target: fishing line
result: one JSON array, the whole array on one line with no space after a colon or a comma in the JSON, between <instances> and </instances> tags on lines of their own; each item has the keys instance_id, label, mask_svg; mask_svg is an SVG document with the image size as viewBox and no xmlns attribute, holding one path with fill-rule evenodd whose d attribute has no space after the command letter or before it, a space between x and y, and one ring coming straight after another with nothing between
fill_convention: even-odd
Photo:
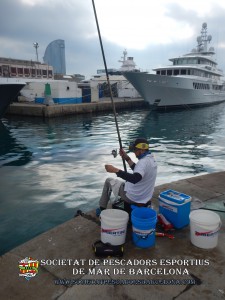
<instances>
[{"instance_id":1,"label":"fishing line","mask_svg":"<svg viewBox=\"0 0 225 300\"><path fill-rule=\"evenodd\" d=\"M113 110L114 116L117 132L119 144L120 148L122 148L122 144L120 135L119 128L116 115L116 111L114 102L113 98L112 91L109 79L108 71L105 56L102 41L100 32L100 28L99 27L97 15L95 7L94 0L92 0L92 3L94 11L95 19L98 32L99 40L101 48L102 55L104 63L104 65L107 81L109 88L111 101ZM127 172L125 161L123 157L122 159L125 172L126 170Z\"/></svg>"}]
</instances>

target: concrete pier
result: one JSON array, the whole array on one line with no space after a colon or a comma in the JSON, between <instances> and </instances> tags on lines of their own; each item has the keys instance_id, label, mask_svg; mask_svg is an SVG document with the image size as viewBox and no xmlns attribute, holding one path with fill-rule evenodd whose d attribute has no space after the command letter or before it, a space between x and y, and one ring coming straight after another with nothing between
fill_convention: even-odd
<instances>
[{"instance_id":1,"label":"concrete pier","mask_svg":"<svg viewBox=\"0 0 225 300\"><path fill-rule=\"evenodd\" d=\"M37 117L49 118L70 115L93 113L108 111L112 111L112 107L111 100L104 98L105 99L97 102L84 103L76 104L66 104L62 105L60 104L49 105L49 106L41 104L30 103L20 102L11 104L7 110L7 114L24 116ZM140 108L147 107L147 103L142 99L129 99L123 98L125 99L116 98L114 100L115 106L118 111L123 109Z\"/></svg>"},{"instance_id":2,"label":"concrete pier","mask_svg":"<svg viewBox=\"0 0 225 300\"><path fill-rule=\"evenodd\" d=\"M77 216L71 220L53 229L10 251L1 257L0 264L2 273L0 289L1 299L56 299L60 300L79 299L136 299L140 300L147 299L173 300L206 299L212 300L225 298L225 286L224 282L225 274L224 264L225 260L225 215L224 211L225 195L225 171L211 174L199 176L162 185L156 187L153 199L153 207L158 210L158 197L161 192L167 189L173 189L190 195L194 202L197 198L204 203L206 208L217 210L223 224L220 229L217 248L209 249L202 249L193 245L190 240L190 226L173 231L174 239L170 239L166 237L156 237L155 246L145 249L136 247L132 241L132 230L130 224L128 228L123 258L96 258L91 244L100 239L100 222L93 212ZM31 257L39 262L38 274L29 280L19 275L19 261L27 257Z\"/></svg>"}]
</instances>

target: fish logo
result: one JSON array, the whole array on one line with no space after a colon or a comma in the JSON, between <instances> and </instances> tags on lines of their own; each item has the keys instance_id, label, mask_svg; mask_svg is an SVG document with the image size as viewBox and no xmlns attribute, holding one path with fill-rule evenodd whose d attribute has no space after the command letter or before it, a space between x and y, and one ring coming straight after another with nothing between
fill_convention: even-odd
<instances>
[{"instance_id":1,"label":"fish logo","mask_svg":"<svg viewBox=\"0 0 225 300\"><path fill-rule=\"evenodd\" d=\"M18 264L19 270L19 276L21 276L25 277L26 280L29 280L34 277L38 274L38 270L39 262L36 260L30 257L26 257L26 258L20 261L19 262L19 266Z\"/></svg>"}]
</instances>

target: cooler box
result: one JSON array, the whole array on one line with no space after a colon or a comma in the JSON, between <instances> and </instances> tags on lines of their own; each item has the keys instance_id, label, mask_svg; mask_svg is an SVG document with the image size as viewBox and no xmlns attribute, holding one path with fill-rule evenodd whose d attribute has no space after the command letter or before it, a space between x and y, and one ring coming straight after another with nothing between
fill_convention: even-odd
<instances>
[{"instance_id":1,"label":"cooler box","mask_svg":"<svg viewBox=\"0 0 225 300\"><path fill-rule=\"evenodd\" d=\"M189 218L191 203L191 197L188 195L172 190L167 190L159 194L159 213L163 214L168 221L172 223L174 227L178 229L186 226L190 223Z\"/></svg>"}]
</instances>

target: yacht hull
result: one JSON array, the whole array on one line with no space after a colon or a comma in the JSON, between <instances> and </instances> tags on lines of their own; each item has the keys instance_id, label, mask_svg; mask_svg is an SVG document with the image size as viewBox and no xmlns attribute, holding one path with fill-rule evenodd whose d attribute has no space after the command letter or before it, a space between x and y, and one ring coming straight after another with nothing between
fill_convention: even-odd
<instances>
[{"instance_id":1,"label":"yacht hull","mask_svg":"<svg viewBox=\"0 0 225 300\"><path fill-rule=\"evenodd\" d=\"M19 93L21 89L25 86L25 83L17 82L0 82L0 117L1 119L4 115L7 109L10 104L16 97Z\"/></svg>"},{"instance_id":2,"label":"yacht hull","mask_svg":"<svg viewBox=\"0 0 225 300\"><path fill-rule=\"evenodd\" d=\"M164 76L139 72L125 72L124 75L137 90L144 99L146 101L152 106L160 108L165 107L169 107L192 106L209 105L219 103L225 101L225 90L212 90L212 82L205 80L198 79L194 78L185 78L173 76ZM195 89L196 84L198 84L199 89ZM206 89L206 85L208 88Z\"/></svg>"}]
</instances>

